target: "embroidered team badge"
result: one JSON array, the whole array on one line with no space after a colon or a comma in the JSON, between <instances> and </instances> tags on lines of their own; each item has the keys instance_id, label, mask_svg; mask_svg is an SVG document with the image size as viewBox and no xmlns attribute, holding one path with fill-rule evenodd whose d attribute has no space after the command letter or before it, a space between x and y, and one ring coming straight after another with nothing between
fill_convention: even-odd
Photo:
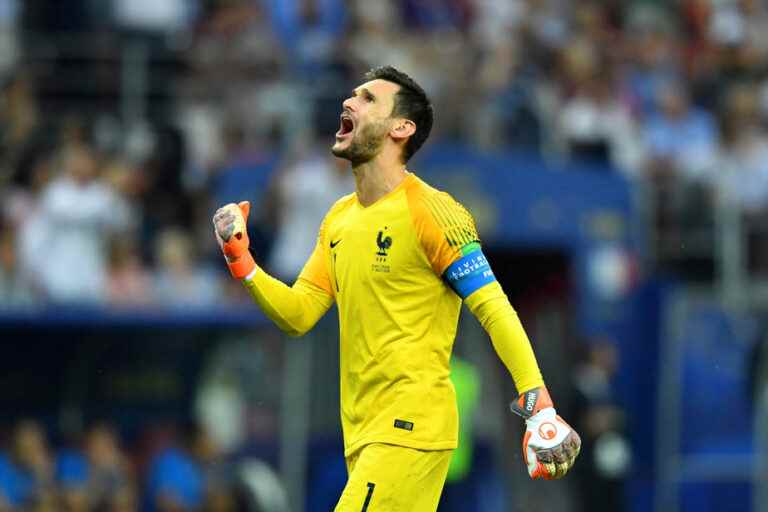
<instances>
[{"instance_id":1,"label":"embroidered team badge","mask_svg":"<svg viewBox=\"0 0 768 512\"><path fill-rule=\"evenodd\" d=\"M389 255L389 251L393 243L393 238L387 234L388 228L386 225L383 230L379 230L376 241L377 250L375 254L376 258L375 262L372 266L372 270L375 272L379 272L390 273L390 267L387 263L387 258Z\"/></svg>"}]
</instances>

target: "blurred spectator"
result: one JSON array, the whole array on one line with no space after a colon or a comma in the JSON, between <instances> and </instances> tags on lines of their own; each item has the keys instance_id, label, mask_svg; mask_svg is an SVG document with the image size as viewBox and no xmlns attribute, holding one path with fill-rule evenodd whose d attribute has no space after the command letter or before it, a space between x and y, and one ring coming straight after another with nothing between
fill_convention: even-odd
<instances>
[{"instance_id":1,"label":"blurred spectator","mask_svg":"<svg viewBox=\"0 0 768 512\"><path fill-rule=\"evenodd\" d=\"M18 505L24 510L39 512L54 512L56 508L56 488L54 478L54 461L49 449L46 433L39 424L31 420L22 420L14 427L13 438L12 459L17 475L15 492L18 498Z\"/></svg>"},{"instance_id":2,"label":"blurred spectator","mask_svg":"<svg viewBox=\"0 0 768 512\"><path fill-rule=\"evenodd\" d=\"M374 3L360 1L351 3L352 28L347 46L353 58L365 67L374 67L385 63L389 63L399 68L411 70L415 69L411 54L408 50L408 36L402 29L402 20L395 1L391 0L384 0Z\"/></svg>"},{"instance_id":3,"label":"blurred spectator","mask_svg":"<svg viewBox=\"0 0 768 512\"><path fill-rule=\"evenodd\" d=\"M44 188L40 202L39 212L30 211L22 226L22 249L21 260L27 273L39 277L41 286L48 299L59 302L98 302L103 300L106 294L107 242L109 237L128 228L132 222L131 213L125 201L103 182L98 175L98 163L91 149L86 146L67 147L62 154L62 174Z\"/></svg>"},{"instance_id":4,"label":"blurred spectator","mask_svg":"<svg viewBox=\"0 0 768 512\"><path fill-rule=\"evenodd\" d=\"M0 154L8 163L13 164L24 149L28 141L42 120L35 91L35 83L32 76L28 71L21 69L9 73L0 80L0 131ZM2 15L2 10L0 5L0 15ZM0 48L0 56L2 53L2 48ZM4 173L0 172L0 176Z\"/></svg>"},{"instance_id":5,"label":"blurred spectator","mask_svg":"<svg viewBox=\"0 0 768 512\"><path fill-rule=\"evenodd\" d=\"M443 1L425 0L401 0L401 7L403 18L407 22L409 27L424 30L449 30L466 29L470 18L471 8L470 2L459 0Z\"/></svg>"},{"instance_id":6,"label":"blurred spectator","mask_svg":"<svg viewBox=\"0 0 768 512\"><path fill-rule=\"evenodd\" d=\"M725 110L722 121L723 127L722 147L719 167L722 171L720 181L726 200L740 210L745 221L748 241L748 264L751 271L768 276L768 231L766 227L766 216L768 216L768 135L760 119L758 90L750 85L732 86L725 98Z\"/></svg>"},{"instance_id":7,"label":"blurred spectator","mask_svg":"<svg viewBox=\"0 0 768 512\"><path fill-rule=\"evenodd\" d=\"M722 182L731 198L744 212L754 214L768 208L768 136L761 123L759 108L759 95L754 87L744 85L731 88L726 96L723 120L721 160L719 167L722 171Z\"/></svg>"},{"instance_id":8,"label":"blurred spectator","mask_svg":"<svg viewBox=\"0 0 768 512\"><path fill-rule=\"evenodd\" d=\"M584 347L585 357L576 368L573 377L573 388L575 392L573 407L576 413L574 427L582 437L582 450L579 462L573 469L577 479L583 510L613 512L625 510L624 483L628 475L631 459L629 444L624 428L624 413L618 404L613 385L613 379L618 368L618 351L610 341L596 340Z\"/></svg>"},{"instance_id":9,"label":"blurred spectator","mask_svg":"<svg viewBox=\"0 0 768 512\"><path fill-rule=\"evenodd\" d=\"M520 27L525 21L527 12L526 7L526 2L522 0L512 0L505 2L501 2L494 0L474 0L473 5L473 20L471 28L471 34L481 49L493 48L502 44L519 31Z\"/></svg>"},{"instance_id":10,"label":"blurred spectator","mask_svg":"<svg viewBox=\"0 0 768 512\"><path fill-rule=\"evenodd\" d=\"M259 257L264 258L269 252L274 234L274 216L272 199L268 193L269 185L273 178L277 162L277 155L267 151L247 138L245 126L237 119L230 119L223 128L223 138L227 156L225 162L218 168L211 181L213 203L218 207L228 203L235 203L245 200L251 201L251 210L249 218L249 235L251 242L251 250Z\"/></svg>"},{"instance_id":11,"label":"blurred spectator","mask_svg":"<svg viewBox=\"0 0 768 512\"><path fill-rule=\"evenodd\" d=\"M231 87L233 82L239 82L247 79L251 85L258 85L261 81L274 78L280 62L284 56L275 35L276 28L272 24L264 3L245 0L225 0L208 2L206 16L202 21L194 43L188 56L191 60L196 83L200 79L205 86L202 90L193 83L187 84L195 90L201 90L205 96L211 96L211 87ZM218 94L213 96L220 98L227 95Z\"/></svg>"},{"instance_id":12,"label":"blurred spectator","mask_svg":"<svg viewBox=\"0 0 768 512\"><path fill-rule=\"evenodd\" d=\"M110 304L116 306L138 306L151 302L153 294L152 284L150 272L143 264L137 242L129 237L114 238L109 249L110 253L107 286L107 299Z\"/></svg>"},{"instance_id":13,"label":"blurred spectator","mask_svg":"<svg viewBox=\"0 0 768 512\"><path fill-rule=\"evenodd\" d=\"M87 485L88 477L88 465L86 459L78 452L71 450L64 450L58 453L56 460L56 481L60 507L67 512L87 512L90 508Z\"/></svg>"},{"instance_id":14,"label":"blurred spectator","mask_svg":"<svg viewBox=\"0 0 768 512\"><path fill-rule=\"evenodd\" d=\"M138 503L136 493L130 478L125 459L120 451L114 431L106 424L96 424L89 429L85 440L84 453L73 450L67 450L59 453L56 463L56 479L58 486L60 507L67 512L136 512Z\"/></svg>"},{"instance_id":15,"label":"blurred spectator","mask_svg":"<svg viewBox=\"0 0 768 512\"><path fill-rule=\"evenodd\" d=\"M765 37L765 32L768 28L768 10L763 2L756 0L736 0L729 2L713 2L709 28L711 37L715 42L723 46L741 49L743 57L751 60L764 61L768 53L768 43Z\"/></svg>"},{"instance_id":16,"label":"blurred spectator","mask_svg":"<svg viewBox=\"0 0 768 512\"><path fill-rule=\"evenodd\" d=\"M189 27L195 16L199 7L200 0L165 0L161 1L151 0L133 0L128 2L118 0L112 2L113 15L118 26L130 29L151 32L169 32L178 31Z\"/></svg>"},{"instance_id":17,"label":"blurred spectator","mask_svg":"<svg viewBox=\"0 0 768 512\"><path fill-rule=\"evenodd\" d=\"M683 82L673 81L658 87L658 110L645 118L642 128L642 137L647 155L643 172L652 186L648 191L655 209L653 213L656 226L655 249L660 264L680 264L679 269L689 273L689 277L694 278L696 266L684 264L693 260L702 261L712 257L714 244L714 220L711 188L718 177L715 172L719 153L719 135L714 116L709 112L691 104L689 94Z\"/></svg>"},{"instance_id":18,"label":"blurred spectator","mask_svg":"<svg viewBox=\"0 0 768 512\"><path fill-rule=\"evenodd\" d=\"M122 452L117 432L110 425L103 423L92 425L86 435L85 444L85 453L89 464L88 495L89 501L96 510L107 510L111 512L136 511L137 499L126 457Z\"/></svg>"},{"instance_id":19,"label":"blurred spectator","mask_svg":"<svg viewBox=\"0 0 768 512\"><path fill-rule=\"evenodd\" d=\"M8 223L0 223L0 309L28 306L36 302L31 284L27 281L24 274L20 272L17 260L15 233L12 226Z\"/></svg>"},{"instance_id":20,"label":"blurred spectator","mask_svg":"<svg viewBox=\"0 0 768 512\"><path fill-rule=\"evenodd\" d=\"M52 173L54 151L50 144L41 137L34 137L33 140L28 141L25 148L19 156L6 191L2 194L3 202L1 215L7 218L16 227L20 226L30 218L37 215L40 205L40 196L43 190L50 180Z\"/></svg>"},{"instance_id":21,"label":"blurred spectator","mask_svg":"<svg viewBox=\"0 0 768 512\"><path fill-rule=\"evenodd\" d=\"M654 111L659 96L660 88L671 81L678 79L681 73L680 64L680 48L673 36L675 20L660 4L646 3L637 3L627 6L625 34L627 41L627 49L622 56L629 62L623 71L624 92L631 104L635 114L641 118Z\"/></svg>"},{"instance_id":22,"label":"blurred spectator","mask_svg":"<svg viewBox=\"0 0 768 512\"><path fill-rule=\"evenodd\" d=\"M172 308L200 306L209 306L215 304L221 297L220 282L214 272L198 264L194 252L194 247L188 234L182 230L170 228L160 233L155 242L155 258L158 266L153 279L155 301L165 307Z\"/></svg>"},{"instance_id":23,"label":"blurred spectator","mask_svg":"<svg viewBox=\"0 0 768 512\"><path fill-rule=\"evenodd\" d=\"M232 484L232 477L229 473L221 453L206 431L197 425L189 425L184 433L183 441L167 448L158 453L150 463L146 485L147 511L174 512L200 509L221 512L235 510L236 497Z\"/></svg>"},{"instance_id":24,"label":"blurred spectator","mask_svg":"<svg viewBox=\"0 0 768 512\"><path fill-rule=\"evenodd\" d=\"M354 180L348 162L333 157L327 149L317 146L314 150L283 171L277 178L276 190L278 209L278 229L274 245L269 257L269 268L280 278L288 282L295 280L312 251L316 241L320 221L335 202L341 197L354 191Z\"/></svg>"},{"instance_id":25,"label":"blurred spectator","mask_svg":"<svg viewBox=\"0 0 768 512\"><path fill-rule=\"evenodd\" d=\"M657 164L669 165L672 173L685 180L708 182L712 178L717 152L718 131L712 115L690 104L690 98L682 83L670 82L658 89L658 111L650 115L643 125L644 136L652 169L662 168Z\"/></svg>"},{"instance_id":26,"label":"blurred spectator","mask_svg":"<svg viewBox=\"0 0 768 512\"><path fill-rule=\"evenodd\" d=\"M9 458L4 453L0 452L0 512L12 512L12 507L20 501L17 495L17 484L18 476L16 471Z\"/></svg>"},{"instance_id":27,"label":"blurred spectator","mask_svg":"<svg viewBox=\"0 0 768 512\"><path fill-rule=\"evenodd\" d=\"M565 85L571 89L563 101L558 114L557 125L558 134L568 155L573 159L605 165L609 164L628 174L636 175L643 160L643 148L639 142L638 130L626 105L621 101L613 77L599 71L597 48L582 40L580 44L571 45L563 51L565 74L568 78Z\"/></svg>"},{"instance_id":28,"label":"blurred spectator","mask_svg":"<svg viewBox=\"0 0 768 512\"><path fill-rule=\"evenodd\" d=\"M544 136L537 87L538 83L533 70L527 66L518 40L511 38L489 49L480 60L477 76L477 91L467 100L479 103L477 115L472 117L466 124L467 130L466 135L470 141L481 146L496 147L512 147L521 149L542 150Z\"/></svg>"},{"instance_id":29,"label":"blurred spectator","mask_svg":"<svg viewBox=\"0 0 768 512\"><path fill-rule=\"evenodd\" d=\"M347 8L343 0L268 0L264 2L271 22L277 35L288 52L289 61L299 72L308 73L317 72L330 57L335 47L335 42L343 32L347 19Z\"/></svg>"}]
</instances>

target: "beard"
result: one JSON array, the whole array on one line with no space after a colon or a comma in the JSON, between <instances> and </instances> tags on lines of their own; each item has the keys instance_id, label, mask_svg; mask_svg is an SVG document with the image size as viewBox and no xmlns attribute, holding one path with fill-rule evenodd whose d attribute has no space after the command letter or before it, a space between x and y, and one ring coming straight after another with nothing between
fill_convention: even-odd
<instances>
[{"instance_id":1,"label":"beard","mask_svg":"<svg viewBox=\"0 0 768 512\"><path fill-rule=\"evenodd\" d=\"M355 134L347 147L342 149L331 148L331 152L337 157L349 160L353 167L367 162L371 160L379 153L390 127L388 123L384 121L369 123L361 128L359 132Z\"/></svg>"}]
</instances>

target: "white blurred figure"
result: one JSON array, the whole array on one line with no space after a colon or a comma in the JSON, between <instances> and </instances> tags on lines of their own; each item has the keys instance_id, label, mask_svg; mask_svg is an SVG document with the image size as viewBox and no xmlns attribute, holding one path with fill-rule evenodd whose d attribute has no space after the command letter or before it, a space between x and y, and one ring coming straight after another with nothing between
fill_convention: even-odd
<instances>
[{"instance_id":1,"label":"white blurred figure","mask_svg":"<svg viewBox=\"0 0 768 512\"><path fill-rule=\"evenodd\" d=\"M108 252L107 248L110 237L128 229L132 223L132 214L126 201L98 176L98 164L95 156L88 146L78 145L66 148L62 156L63 172L46 186L42 193L38 209L21 226L20 260L28 275L35 276L47 298L55 302L74 303L96 303L105 300Z\"/></svg>"},{"instance_id":2,"label":"white blurred figure","mask_svg":"<svg viewBox=\"0 0 768 512\"><path fill-rule=\"evenodd\" d=\"M717 44L727 46L748 48L750 52L754 52L755 58L764 59L768 56L768 39L764 36L768 28L768 7L762 0L733 0L713 2L713 9L709 25L709 36Z\"/></svg>"},{"instance_id":3,"label":"white blurred figure","mask_svg":"<svg viewBox=\"0 0 768 512\"><path fill-rule=\"evenodd\" d=\"M564 62L572 84L572 91L568 97L562 99L557 116L557 135L561 142L566 153L574 159L598 160L609 163L627 175L636 175L645 156L639 138L639 131L627 107L621 100L614 79L599 72L599 65L596 46L583 40L564 50Z\"/></svg>"},{"instance_id":4,"label":"white blurred figure","mask_svg":"<svg viewBox=\"0 0 768 512\"><path fill-rule=\"evenodd\" d=\"M729 198L746 214L756 214L768 209L768 135L760 122L758 90L749 86L736 86L726 95L726 108L719 168L723 170L720 175L720 183Z\"/></svg>"},{"instance_id":5,"label":"white blurred figure","mask_svg":"<svg viewBox=\"0 0 768 512\"><path fill-rule=\"evenodd\" d=\"M317 231L320 222L328 210L338 198L354 190L354 178L347 162L319 152L314 152L286 169L278 178L277 191L279 210L278 232L269 260L269 267L279 278L290 281L297 277L315 245Z\"/></svg>"},{"instance_id":6,"label":"white blurred figure","mask_svg":"<svg viewBox=\"0 0 768 512\"><path fill-rule=\"evenodd\" d=\"M723 120L723 131L718 180L721 198L727 201L740 211L746 233L748 251L747 264L749 272L763 276L768 275L768 228L765 223L768 212L768 134L762 123L760 112L760 98L758 88L748 85L737 85L727 92Z\"/></svg>"},{"instance_id":7,"label":"white blurred figure","mask_svg":"<svg viewBox=\"0 0 768 512\"><path fill-rule=\"evenodd\" d=\"M113 0L113 13L118 24L126 28L158 32L173 32L187 28L194 19L198 9L198 2L191 0Z\"/></svg>"},{"instance_id":8,"label":"white blurred figure","mask_svg":"<svg viewBox=\"0 0 768 512\"><path fill-rule=\"evenodd\" d=\"M512 34L516 33L525 22L528 11L526 3L521 0L509 0L501 2L497 0L475 0L475 14L472 25L472 36L483 48L493 48L506 43Z\"/></svg>"}]
</instances>

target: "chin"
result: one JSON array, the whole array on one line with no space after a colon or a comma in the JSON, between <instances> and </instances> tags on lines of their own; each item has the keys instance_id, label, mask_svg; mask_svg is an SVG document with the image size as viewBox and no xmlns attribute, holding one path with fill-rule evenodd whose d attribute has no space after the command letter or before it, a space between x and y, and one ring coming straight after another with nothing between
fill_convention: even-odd
<instances>
[{"instance_id":1,"label":"chin","mask_svg":"<svg viewBox=\"0 0 768 512\"><path fill-rule=\"evenodd\" d=\"M335 156L339 158L348 159L347 153L349 148L342 143L334 143L331 148L331 153Z\"/></svg>"}]
</instances>

